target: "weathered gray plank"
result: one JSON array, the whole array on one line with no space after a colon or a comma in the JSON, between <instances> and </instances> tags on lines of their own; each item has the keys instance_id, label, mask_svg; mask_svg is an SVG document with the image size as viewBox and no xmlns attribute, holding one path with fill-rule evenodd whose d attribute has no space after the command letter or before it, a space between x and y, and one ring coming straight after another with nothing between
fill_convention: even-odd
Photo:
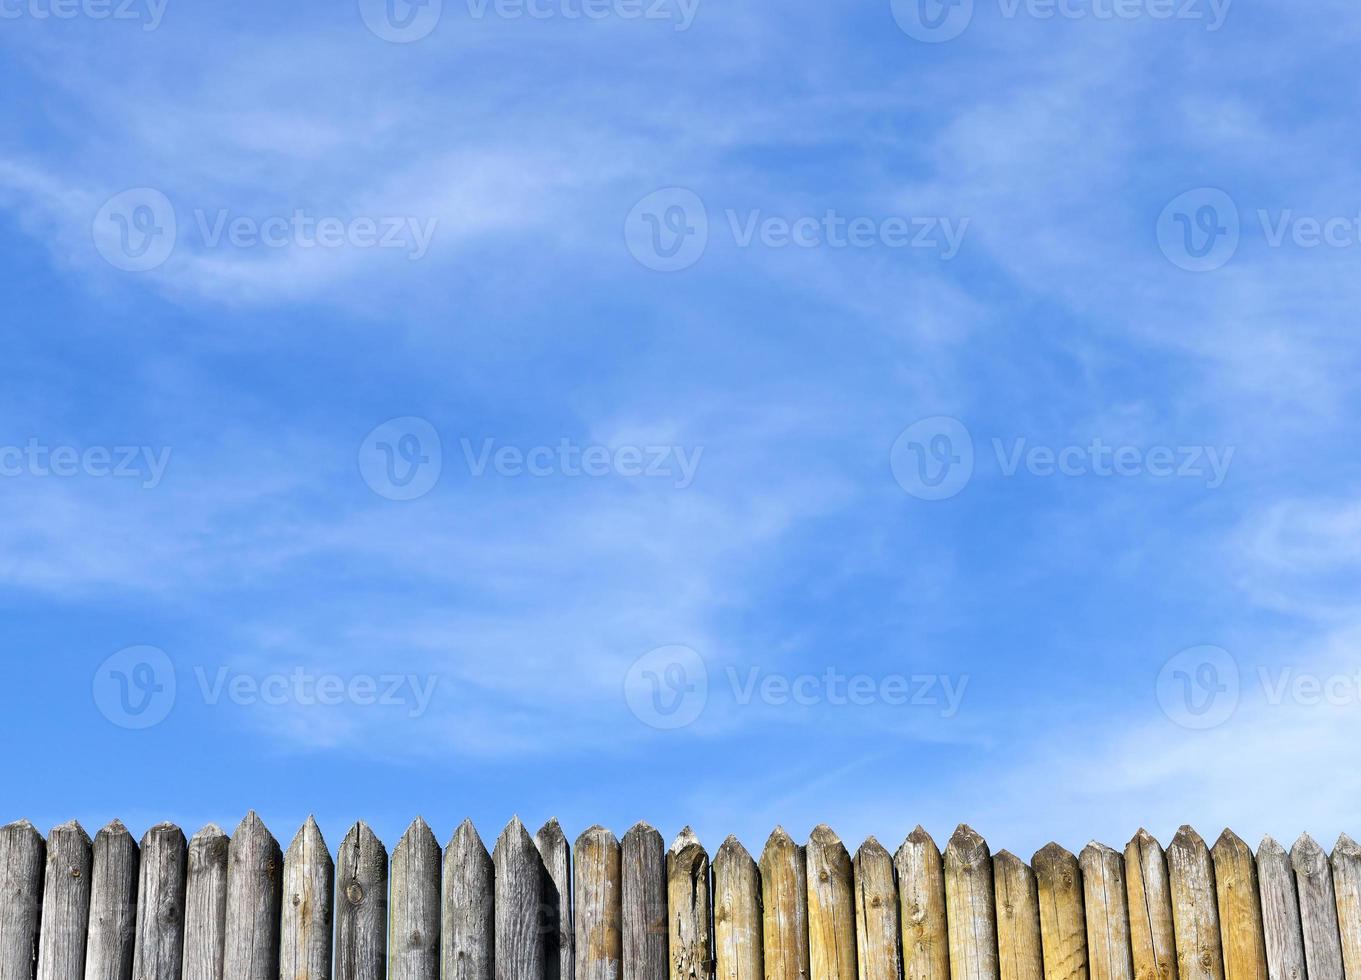
<instances>
[{"instance_id":1,"label":"weathered gray plank","mask_svg":"<svg viewBox=\"0 0 1361 980\"><path fill-rule=\"evenodd\" d=\"M1226 980L1268 980L1256 864L1250 849L1232 830L1225 829L1211 852L1214 869Z\"/></svg>"},{"instance_id":2,"label":"weathered gray plank","mask_svg":"<svg viewBox=\"0 0 1361 980\"><path fill-rule=\"evenodd\" d=\"M1224 980L1222 950L1212 863L1206 846L1200 835L1191 826L1182 826L1174 837L1166 853L1180 980Z\"/></svg>"},{"instance_id":3,"label":"weathered gray plank","mask_svg":"<svg viewBox=\"0 0 1361 980\"><path fill-rule=\"evenodd\" d=\"M947 908L946 920L949 939L951 976L956 980L998 980L999 974L995 916L995 902L991 855L986 841L967 825L960 824L949 841L943 859Z\"/></svg>"},{"instance_id":4,"label":"weathered gray plank","mask_svg":"<svg viewBox=\"0 0 1361 980\"><path fill-rule=\"evenodd\" d=\"M709 944L710 902L709 881L709 862L707 854L688 825L675 838L667 854L668 910L668 938L671 980L704 980L712 975L712 957Z\"/></svg>"},{"instance_id":5,"label":"weathered gray plank","mask_svg":"<svg viewBox=\"0 0 1361 980\"><path fill-rule=\"evenodd\" d=\"M1274 839L1267 835L1260 844L1257 855L1259 886L1262 908L1265 952L1270 980L1304 980L1306 972L1302 930L1294 871L1287 853Z\"/></svg>"},{"instance_id":6,"label":"weathered gray plank","mask_svg":"<svg viewBox=\"0 0 1361 980\"><path fill-rule=\"evenodd\" d=\"M1132 956L1136 980L1178 980L1175 937L1169 884L1164 853L1160 843L1141 827L1125 848L1125 860Z\"/></svg>"},{"instance_id":7,"label":"weathered gray plank","mask_svg":"<svg viewBox=\"0 0 1361 980\"><path fill-rule=\"evenodd\" d=\"M805 850L797 845L782 827L777 826L766 842L759 864L762 880L763 912L763 952L766 980L806 980L809 976L809 958Z\"/></svg>"},{"instance_id":8,"label":"weathered gray plank","mask_svg":"<svg viewBox=\"0 0 1361 980\"><path fill-rule=\"evenodd\" d=\"M557 819L552 817L538 832L535 838L545 870L545 876L542 886L544 896L541 927L545 946L545 966L549 980L573 980L576 971L575 962L576 953L573 920L571 847Z\"/></svg>"},{"instance_id":9,"label":"weathered gray plank","mask_svg":"<svg viewBox=\"0 0 1361 980\"><path fill-rule=\"evenodd\" d=\"M898 917L898 901L892 857L872 835L859 847L853 862L858 980L899 980L901 975L900 932Z\"/></svg>"},{"instance_id":10,"label":"weathered gray plank","mask_svg":"<svg viewBox=\"0 0 1361 980\"><path fill-rule=\"evenodd\" d=\"M233 834L228 851L228 889L225 925L224 980L277 980L279 973L279 947L282 895L282 855L279 845L255 812L251 810Z\"/></svg>"},{"instance_id":11,"label":"weathered gray plank","mask_svg":"<svg viewBox=\"0 0 1361 980\"><path fill-rule=\"evenodd\" d=\"M443 920L441 941L444 980L495 980L495 909L494 905L495 873L491 857L471 821L466 819L457 829L445 852L443 876Z\"/></svg>"},{"instance_id":12,"label":"weathered gray plank","mask_svg":"<svg viewBox=\"0 0 1361 980\"><path fill-rule=\"evenodd\" d=\"M614 834L598 824L582 833L574 845L574 925L578 980L619 980L622 960L622 874L620 845Z\"/></svg>"},{"instance_id":13,"label":"weathered gray plank","mask_svg":"<svg viewBox=\"0 0 1361 980\"><path fill-rule=\"evenodd\" d=\"M181 980L223 980L229 838L217 825L209 824L197 833L188 844L187 857L184 954Z\"/></svg>"},{"instance_id":14,"label":"weathered gray plank","mask_svg":"<svg viewBox=\"0 0 1361 980\"><path fill-rule=\"evenodd\" d=\"M1091 980L1133 980L1133 970L1124 860L1120 853L1105 845L1092 841L1080 852L1079 863L1083 884L1083 901L1086 919L1088 963Z\"/></svg>"},{"instance_id":15,"label":"weathered gray plank","mask_svg":"<svg viewBox=\"0 0 1361 980\"><path fill-rule=\"evenodd\" d=\"M1334 848L1331 859L1344 966L1347 977L1361 979L1361 848L1345 833L1339 836Z\"/></svg>"},{"instance_id":16,"label":"weathered gray plank","mask_svg":"<svg viewBox=\"0 0 1361 980\"><path fill-rule=\"evenodd\" d=\"M138 980L180 980L183 967L184 932L184 909L186 893L187 843L181 828L169 823L162 823L148 830L142 839L134 963L134 977Z\"/></svg>"},{"instance_id":17,"label":"weathered gray plank","mask_svg":"<svg viewBox=\"0 0 1361 980\"><path fill-rule=\"evenodd\" d=\"M495 846L493 857L495 869L495 931L497 980L539 980L547 975L545 946L541 933L543 917L541 911L544 901L544 882L547 875L539 850L518 817L514 817L502 832Z\"/></svg>"},{"instance_id":18,"label":"weathered gray plank","mask_svg":"<svg viewBox=\"0 0 1361 980\"><path fill-rule=\"evenodd\" d=\"M439 980L441 912L440 905L441 879L441 851L435 836L424 820L418 816L393 850L391 866L391 921L389 945L389 980Z\"/></svg>"},{"instance_id":19,"label":"weathered gray plank","mask_svg":"<svg viewBox=\"0 0 1361 980\"><path fill-rule=\"evenodd\" d=\"M760 980L763 976L763 921L760 873L754 860L735 836L729 836L719 849L712 863L716 970L717 980ZM659 975L649 973L646 980L666 980L665 972Z\"/></svg>"},{"instance_id":20,"label":"weathered gray plank","mask_svg":"<svg viewBox=\"0 0 1361 980\"><path fill-rule=\"evenodd\" d=\"M1339 980L1343 975L1343 967L1335 897L1330 866L1327 855L1307 833L1300 836L1291 850L1291 861L1296 878L1307 971L1310 980Z\"/></svg>"},{"instance_id":21,"label":"weathered gray plank","mask_svg":"<svg viewBox=\"0 0 1361 980\"><path fill-rule=\"evenodd\" d=\"M1038 890L1035 876L1030 867L1008 851L1003 850L993 857L993 872L998 938L1000 980L1043 980L1044 976Z\"/></svg>"},{"instance_id":22,"label":"weathered gray plank","mask_svg":"<svg viewBox=\"0 0 1361 980\"><path fill-rule=\"evenodd\" d=\"M385 980L387 967L388 927L389 853L367 823L360 821L353 826L340 846L337 863L334 966L336 980Z\"/></svg>"},{"instance_id":23,"label":"weathered gray plank","mask_svg":"<svg viewBox=\"0 0 1361 980\"><path fill-rule=\"evenodd\" d=\"M93 843L93 872L90 919L86 951L85 980L131 980L135 943L135 929L140 858L138 846L121 821L115 820L98 832Z\"/></svg>"},{"instance_id":24,"label":"weathered gray plank","mask_svg":"<svg viewBox=\"0 0 1361 980\"><path fill-rule=\"evenodd\" d=\"M283 917L281 929L280 980L330 980L332 973L332 947L334 896L333 889L335 866L321 831L314 817L310 816L295 836L284 856Z\"/></svg>"},{"instance_id":25,"label":"weathered gray plank","mask_svg":"<svg viewBox=\"0 0 1361 980\"><path fill-rule=\"evenodd\" d=\"M623 892L623 947L622 980L668 980L668 966L665 844L660 833L645 822L639 822L624 835L621 850Z\"/></svg>"},{"instance_id":26,"label":"weathered gray plank","mask_svg":"<svg viewBox=\"0 0 1361 980\"><path fill-rule=\"evenodd\" d=\"M1076 856L1052 841L1033 856L1032 861L1038 889L1044 964L1046 980L1085 980L1088 976L1088 957L1082 874Z\"/></svg>"},{"instance_id":27,"label":"weathered gray plank","mask_svg":"<svg viewBox=\"0 0 1361 980\"><path fill-rule=\"evenodd\" d=\"M89 916L93 863L92 840L78 822L72 821L52 829L48 840L37 976L41 980L76 980L83 976Z\"/></svg>"},{"instance_id":28,"label":"weathered gray plank","mask_svg":"<svg viewBox=\"0 0 1361 980\"><path fill-rule=\"evenodd\" d=\"M0 893L0 980L32 980L36 976L45 871L46 843L35 827L26 819L0 827L0 872L3 876L3 889Z\"/></svg>"},{"instance_id":29,"label":"weathered gray plank","mask_svg":"<svg viewBox=\"0 0 1361 980\"><path fill-rule=\"evenodd\" d=\"M853 875L852 861L842 841L828 825L822 823L813 830L806 848L810 965L813 976L827 980L855 980L857 970Z\"/></svg>"},{"instance_id":30,"label":"weathered gray plank","mask_svg":"<svg viewBox=\"0 0 1361 980\"><path fill-rule=\"evenodd\" d=\"M894 861L898 879L904 980L950 980L949 948L943 864L939 849L925 829L918 825L907 837L896 853Z\"/></svg>"}]
</instances>

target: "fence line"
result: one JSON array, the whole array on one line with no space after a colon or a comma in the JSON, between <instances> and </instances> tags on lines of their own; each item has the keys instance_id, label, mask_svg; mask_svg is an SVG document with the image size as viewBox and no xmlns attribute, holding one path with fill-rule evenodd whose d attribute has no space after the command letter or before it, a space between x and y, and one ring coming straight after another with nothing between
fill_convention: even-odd
<instances>
[{"instance_id":1,"label":"fence line","mask_svg":"<svg viewBox=\"0 0 1361 980\"><path fill-rule=\"evenodd\" d=\"M188 840L178 826L157 824L137 843L117 820L91 838L75 821L54 828L46 840L25 820L0 828L0 980L608 980L1361 980L1361 848L1344 834L1330 855L1305 833L1288 852L1268 836L1255 852L1229 829L1209 848L1192 827L1182 827L1165 850L1143 829L1120 851L1093 841L1078 856L1051 842L1025 863L961 824L942 851L922 828L916 827L893 856L871 836L852 854L829 826L819 825L802 846L777 826L757 862L736 838L729 837L712 858L689 827L667 848L655 828L639 823L619 839L605 827L590 827L571 845L555 820L532 837L517 817L506 826L490 854L470 821L460 824L443 853L430 826L417 818L391 853L362 821L349 831L334 859L314 819L308 819L285 852L253 811L230 836L210 825Z\"/></svg>"}]
</instances>

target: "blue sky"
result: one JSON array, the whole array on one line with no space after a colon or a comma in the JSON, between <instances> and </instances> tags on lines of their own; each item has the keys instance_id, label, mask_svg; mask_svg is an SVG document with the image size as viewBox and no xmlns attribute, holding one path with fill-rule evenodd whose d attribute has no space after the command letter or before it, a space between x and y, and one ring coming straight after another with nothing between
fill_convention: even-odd
<instances>
[{"instance_id":1,"label":"blue sky","mask_svg":"<svg viewBox=\"0 0 1361 980\"><path fill-rule=\"evenodd\" d=\"M1361 245L1351 62L1361 22L1354 3L1066 2L654 3L534 0L532 17L513 4L126 3L114 17L92 0L0 0L0 228L7 364L0 431L0 568L10 680L0 691L10 741L7 819L234 824L252 806L283 839L314 811L333 845L362 816L391 844L419 812L445 840L467 815L490 841L513 812L534 826L556 814L568 833L648 819L669 836L690 822L711 848L730 832L757 848L778 821L797 836L827 820L853 845L871 833L895 845L919 821L942 840L960 820L1022 855L1048 841L1124 843L1142 824L1166 841L1177 825L1332 840L1360 809L1361 655L1356 276Z\"/></svg>"}]
</instances>

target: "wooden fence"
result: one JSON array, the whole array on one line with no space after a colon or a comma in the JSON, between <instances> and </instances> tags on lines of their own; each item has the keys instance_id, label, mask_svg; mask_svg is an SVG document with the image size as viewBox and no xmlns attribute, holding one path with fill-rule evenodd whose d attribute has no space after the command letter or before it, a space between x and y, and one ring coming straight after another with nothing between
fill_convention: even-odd
<instances>
[{"instance_id":1,"label":"wooden fence","mask_svg":"<svg viewBox=\"0 0 1361 980\"><path fill-rule=\"evenodd\" d=\"M363 822L351 829L333 859L316 823L309 819L285 853L253 812L230 837L211 825L190 840L174 825L156 825L137 843L117 820L91 839L76 822L55 828L46 841L26 820L0 829L0 980L475 980L999 980L1361 980L1361 849L1344 835L1330 857L1306 834L1288 852L1268 837L1255 854L1229 830L1210 849L1193 829L1183 826L1165 850L1142 829L1121 852L1092 842L1077 856L1051 843L1026 862L1003 850L994 856L981 836L961 825L942 852L919 826L892 855L871 837L852 856L829 827L817 827L803 846L777 827L757 862L732 836L711 856L688 828L667 849L657 830L639 823L620 840L595 826L570 845L555 820L532 837L517 818L504 829L490 855L470 821L462 823L443 852L425 821L414 822L391 855Z\"/></svg>"}]
</instances>

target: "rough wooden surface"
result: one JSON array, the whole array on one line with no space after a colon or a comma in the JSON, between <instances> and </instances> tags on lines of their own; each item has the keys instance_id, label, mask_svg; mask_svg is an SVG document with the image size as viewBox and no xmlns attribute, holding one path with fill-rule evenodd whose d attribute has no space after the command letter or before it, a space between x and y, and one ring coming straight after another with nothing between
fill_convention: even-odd
<instances>
[{"instance_id":1,"label":"rough wooden surface","mask_svg":"<svg viewBox=\"0 0 1361 980\"><path fill-rule=\"evenodd\" d=\"M137 844L121 821L115 820L98 832L93 843L93 873L89 933L87 938L85 980L131 980L133 964L140 856Z\"/></svg>"},{"instance_id":2,"label":"rough wooden surface","mask_svg":"<svg viewBox=\"0 0 1361 980\"><path fill-rule=\"evenodd\" d=\"M1343 969L1336 902L1328 856L1308 834L1302 834L1291 849L1291 862L1294 869L1298 894L1307 973L1310 980L1330 980L1343 977Z\"/></svg>"},{"instance_id":3,"label":"rough wooden surface","mask_svg":"<svg viewBox=\"0 0 1361 980\"><path fill-rule=\"evenodd\" d=\"M188 843L186 869L185 931L182 976L183 980L223 980L225 933L225 919L229 838L218 826L210 824L198 832Z\"/></svg>"},{"instance_id":4,"label":"rough wooden surface","mask_svg":"<svg viewBox=\"0 0 1361 980\"><path fill-rule=\"evenodd\" d=\"M615 834L596 824L578 837L573 850L574 884L573 916L578 980L619 980L622 966L622 944L623 932L621 848Z\"/></svg>"},{"instance_id":5,"label":"rough wooden surface","mask_svg":"<svg viewBox=\"0 0 1361 980\"><path fill-rule=\"evenodd\" d=\"M1133 972L1125 865L1122 854L1107 846L1092 841L1079 854L1087 928L1088 967L1091 980L1133 980Z\"/></svg>"},{"instance_id":6,"label":"rough wooden surface","mask_svg":"<svg viewBox=\"0 0 1361 980\"><path fill-rule=\"evenodd\" d=\"M719 849L712 863L714 883L713 907L716 963L717 980L760 980L763 976L763 920L760 873L754 860L736 837L730 835Z\"/></svg>"},{"instance_id":7,"label":"rough wooden surface","mask_svg":"<svg viewBox=\"0 0 1361 980\"><path fill-rule=\"evenodd\" d=\"M902 954L904 980L950 980L949 948L943 863L939 849L929 834L919 824L908 836L895 854L894 862L898 880Z\"/></svg>"},{"instance_id":8,"label":"rough wooden surface","mask_svg":"<svg viewBox=\"0 0 1361 980\"><path fill-rule=\"evenodd\" d=\"M3 876L3 888L0 892L0 980L31 980L36 976L46 857L46 843L35 827L27 819L0 828L0 872Z\"/></svg>"},{"instance_id":9,"label":"rough wooden surface","mask_svg":"<svg viewBox=\"0 0 1361 980\"><path fill-rule=\"evenodd\" d=\"M955 980L996 980L999 976L997 943L994 911L995 901L991 856L986 841L968 826L961 824L952 836L943 855L951 977Z\"/></svg>"},{"instance_id":10,"label":"rough wooden surface","mask_svg":"<svg viewBox=\"0 0 1361 980\"><path fill-rule=\"evenodd\" d=\"M766 980L809 980L808 922L805 851L778 825L766 842L759 864L762 881L763 911L763 949Z\"/></svg>"},{"instance_id":11,"label":"rough wooden surface","mask_svg":"<svg viewBox=\"0 0 1361 980\"><path fill-rule=\"evenodd\" d=\"M1127 845L1124 853L1133 968L1136 980L1178 980L1175 935L1169 883L1164 852L1160 844L1145 830L1141 828Z\"/></svg>"},{"instance_id":12,"label":"rough wooden surface","mask_svg":"<svg viewBox=\"0 0 1361 980\"><path fill-rule=\"evenodd\" d=\"M333 902L334 863L321 831L314 818L309 816L284 855L283 914L281 933L280 980L332 980Z\"/></svg>"},{"instance_id":13,"label":"rough wooden surface","mask_svg":"<svg viewBox=\"0 0 1361 980\"><path fill-rule=\"evenodd\" d=\"M547 873L538 848L518 817L513 817L496 842L493 858L495 870L495 960L497 980L523 980L545 976L545 945L541 931L541 909L545 902L544 883Z\"/></svg>"},{"instance_id":14,"label":"rough wooden surface","mask_svg":"<svg viewBox=\"0 0 1361 980\"><path fill-rule=\"evenodd\" d=\"M133 973L136 980L180 980L183 966L187 857L187 843L181 828L169 823L162 823L148 830L142 839Z\"/></svg>"},{"instance_id":15,"label":"rough wooden surface","mask_svg":"<svg viewBox=\"0 0 1361 980\"><path fill-rule=\"evenodd\" d=\"M389 943L389 980L440 980L441 882L441 851L433 832L423 819L418 817L399 841L392 854Z\"/></svg>"},{"instance_id":16,"label":"rough wooden surface","mask_svg":"<svg viewBox=\"0 0 1361 980\"><path fill-rule=\"evenodd\" d=\"M993 857L993 872L999 958L999 972L1001 980L1043 980L1042 936L1039 915L1039 902L1036 878L1031 868L1010 852L1003 850Z\"/></svg>"},{"instance_id":17,"label":"rough wooden surface","mask_svg":"<svg viewBox=\"0 0 1361 980\"><path fill-rule=\"evenodd\" d=\"M1294 870L1287 852L1268 835L1260 844L1257 855L1257 867L1262 910L1265 953L1269 980L1304 980L1306 975L1302 931Z\"/></svg>"},{"instance_id":18,"label":"rough wooden surface","mask_svg":"<svg viewBox=\"0 0 1361 980\"><path fill-rule=\"evenodd\" d=\"M710 903L708 855L691 829L687 826L677 835L667 854L668 943L671 980L701 980L712 976L713 962L709 942Z\"/></svg>"},{"instance_id":19,"label":"rough wooden surface","mask_svg":"<svg viewBox=\"0 0 1361 980\"><path fill-rule=\"evenodd\" d=\"M545 950L546 980L573 980L575 973L575 938L572 903L572 862L571 847L558 821L554 818L549 820L538 832L535 838L544 867L542 922L541 927Z\"/></svg>"},{"instance_id":20,"label":"rough wooden surface","mask_svg":"<svg viewBox=\"0 0 1361 980\"><path fill-rule=\"evenodd\" d=\"M335 980L385 980L387 968L388 930L389 857L385 847L366 823L359 821L348 833L340 847L337 860L334 962Z\"/></svg>"},{"instance_id":21,"label":"rough wooden surface","mask_svg":"<svg viewBox=\"0 0 1361 980\"><path fill-rule=\"evenodd\" d=\"M666 869L665 844L660 832L641 821L625 834L621 846L623 907L624 911L622 980L665 980L669 973L668 959Z\"/></svg>"},{"instance_id":22,"label":"rough wooden surface","mask_svg":"<svg viewBox=\"0 0 1361 980\"><path fill-rule=\"evenodd\" d=\"M226 916L224 959L224 980L277 980L279 973L279 933L281 922L282 887L282 855L279 845L255 812L251 811L237 828L230 841L228 853L228 890Z\"/></svg>"},{"instance_id":23,"label":"rough wooden surface","mask_svg":"<svg viewBox=\"0 0 1361 980\"><path fill-rule=\"evenodd\" d=\"M495 908L494 904L495 874L491 857L471 821L466 819L457 829L445 852L443 868L443 913L441 942L444 980L493 980L495 973Z\"/></svg>"},{"instance_id":24,"label":"rough wooden surface","mask_svg":"<svg viewBox=\"0 0 1361 980\"><path fill-rule=\"evenodd\" d=\"M900 933L897 891L892 856L872 835L858 849L853 864L858 972L859 980L899 980L901 974Z\"/></svg>"},{"instance_id":25,"label":"rough wooden surface","mask_svg":"<svg viewBox=\"0 0 1361 980\"><path fill-rule=\"evenodd\" d=\"M1224 980L1222 954L1213 869L1208 850L1201 836L1190 826L1182 826L1174 837L1166 852L1180 980Z\"/></svg>"},{"instance_id":26,"label":"rough wooden surface","mask_svg":"<svg viewBox=\"0 0 1361 980\"><path fill-rule=\"evenodd\" d=\"M78 980L83 977L91 893L93 858L91 838L79 823L72 821L52 829L47 843L45 883L43 888L42 923L37 969L38 980ZM10 901L7 893L2 901Z\"/></svg>"},{"instance_id":27,"label":"rough wooden surface","mask_svg":"<svg viewBox=\"0 0 1361 980\"><path fill-rule=\"evenodd\" d=\"M1347 976L1361 978L1361 848L1344 832L1335 844L1331 859L1344 967Z\"/></svg>"},{"instance_id":28,"label":"rough wooden surface","mask_svg":"<svg viewBox=\"0 0 1361 980\"><path fill-rule=\"evenodd\" d=\"M1085 980L1088 976L1088 956L1083 879L1078 860L1074 855L1052 841L1033 856L1032 865L1036 876L1039 901L1045 980Z\"/></svg>"},{"instance_id":29,"label":"rough wooden surface","mask_svg":"<svg viewBox=\"0 0 1361 980\"><path fill-rule=\"evenodd\" d=\"M1225 829L1211 851L1214 868L1224 966L1226 980L1268 980L1256 864L1250 848L1231 830Z\"/></svg>"},{"instance_id":30,"label":"rough wooden surface","mask_svg":"<svg viewBox=\"0 0 1361 980\"><path fill-rule=\"evenodd\" d=\"M857 974L855 905L852 862L844 844L829 826L822 824L814 829L806 846L810 967L813 977L828 980L855 980Z\"/></svg>"}]
</instances>

